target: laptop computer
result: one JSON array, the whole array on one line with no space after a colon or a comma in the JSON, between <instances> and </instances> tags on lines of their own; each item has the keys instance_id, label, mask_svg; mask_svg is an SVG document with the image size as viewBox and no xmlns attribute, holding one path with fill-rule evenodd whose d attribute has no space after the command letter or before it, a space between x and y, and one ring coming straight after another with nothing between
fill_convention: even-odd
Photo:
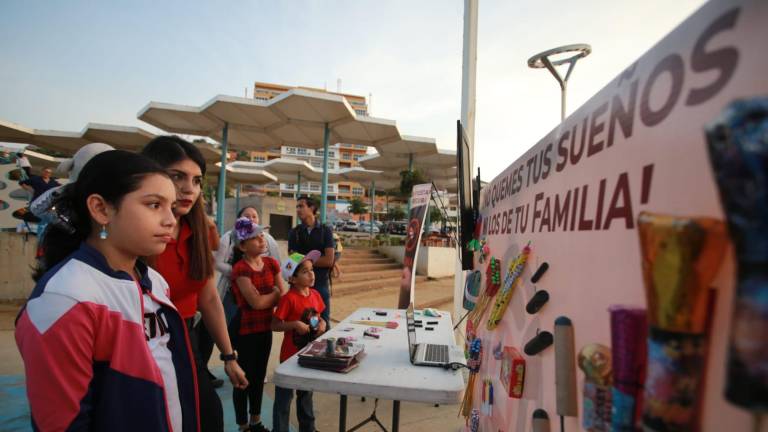
<instances>
[{"instance_id":1,"label":"laptop computer","mask_svg":"<svg viewBox=\"0 0 768 432\"><path fill-rule=\"evenodd\" d=\"M458 369L458 364L466 364L463 352L460 348L454 345L451 346L443 344L420 344L416 342L416 330L413 303L410 303L406 311L406 324L408 336L409 351L409 355L411 363L416 366L429 366Z\"/></svg>"}]
</instances>

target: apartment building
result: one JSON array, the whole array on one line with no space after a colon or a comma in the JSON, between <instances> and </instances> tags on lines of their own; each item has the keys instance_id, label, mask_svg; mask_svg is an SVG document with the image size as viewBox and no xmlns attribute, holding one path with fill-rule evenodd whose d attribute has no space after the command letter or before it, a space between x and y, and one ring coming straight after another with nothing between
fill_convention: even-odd
<instances>
[{"instance_id":1,"label":"apartment building","mask_svg":"<svg viewBox=\"0 0 768 432\"><path fill-rule=\"evenodd\" d=\"M294 87L269 83L255 82L252 96L256 99L266 101L295 88L300 88L344 96L357 115L368 116L368 106L364 96L332 92L321 89L306 87ZM303 160L318 168L322 168L323 160L323 150L286 146L265 151L254 151L249 154L250 160L256 162L265 162L278 158L286 158ZM348 168L358 166L358 160L367 154L368 147L364 145L340 143L330 147L328 157L328 169ZM366 194L367 186L352 182L344 182L328 185L328 192L329 202L333 201L343 204L354 197L363 198ZM298 189L296 183L283 183L264 186L244 187L244 193L250 193L263 194L269 192L287 197L294 196ZM320 195L322 185L318 182L302 182L301 191Z\"/></svg>"}]
</instances>

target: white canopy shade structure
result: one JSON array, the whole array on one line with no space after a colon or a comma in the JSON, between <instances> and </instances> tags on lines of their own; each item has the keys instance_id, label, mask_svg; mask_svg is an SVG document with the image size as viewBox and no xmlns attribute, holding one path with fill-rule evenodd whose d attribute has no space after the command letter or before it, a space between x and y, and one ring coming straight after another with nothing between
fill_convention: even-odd
<instances>
[{"instance_id":1,"label":"white canopy shade structure","mask_svg":"<svg viewBox=\"0 0 768 432\"><path fill-rule=\"evenodd\" d=\"M155 138L154 134L136 127L104 124L90 123L80 132L76 132L52 130L41 130L28 128L13 123L0 120L0 141L28 144L56 151L68 155L72 155L83 146L90 143L97 142L108 144L118 149L133 151L139 151L150 141Z\"/></svg>"},{"instance_id":2,"label":"white canopy shade structure","mask_svg":"<svg viewBox=\"0 0 768 432\"><path fill-rule=\"evenodd\" d=\"M6 121L0 119L0 141L16 143L28 143L32 141L35 133L34 129L28 128L18 124Z\"/></svg>"},{"instance_id":3,"label":"white canopy shade structure","mask_svg":"<svg viewBox=\"0 0 768 432\"><path fill-rule=\"evenodd\" d=\"M359 162L364 168L372 170L380 170L385 173L382 177L391 180L397 180L401 171L412 171L415 165L431 181L439 188L444 188L450 191L456 189L457 177L457 157L455 151L437 149L435 153L408 154L388 153L371 155L361 159ZM426 147L423 143L427 139L421 139L422 144L414 144ZM414 143L419 141L409 139Z\"/></svg>"},{"instance_id":4,"label":"white canopy shade structure","mask_svg":"<svg viewBox=\"0 0 768 432\"><path fill-rule=\"evenodd\" d=\"M424 173L427 178L431 180L439 180L456 179L457 172L456 170L457 163L456 154L454 151L439 149L435 153L429 154L417 154L410 156L374 154L360 159L360 164L365 168L371 170L379 170L383 172L382 176L386 178L395 179L399 179L399 172L407 170L412 170L414 166Z\"/></svg>"},{"instance_id":5,"label":"white canopy shade structure","mask_svg":"<svg viewBox=\"0 0 768 432\"><path fill-rule=\"evenodd\" d=\"M138 118L168 132L172 132L206 136L218 140L222 146L222 167L226 166L225 155L229 145L242 150L268 149L284 145L308 148L324 148L322 191L321 220L325 220L327 197L328 172L327 163L328 148L331 143L361 144L375 147L400 140L401 136L394 121L358 116L343 96L299 88L295 88L268 101L228 96L217 96L199 107L151 102L139 112ZM219 182L219 194L223 195L223 182ZM220 176L226 176L226 169L220 169ZM219 200L218 204L223 210L223 201ZM218 228L222 229L220 217Z\"/></svg>"},{"instance_id":6,"label":"white canopy shade structure","mask_svg":"<svg viewBox=\"0 0 768 432\"><path fill-rule=\"evenodd\" d=\"M284 183L296 183L298 188L297 191L297 197L301 192L301 182L306 180L318 182L322 180L323 173L322 170L314 167L307 162L302 160L282 158L278 158L265 162L252 162L236 161L229 164L228 166L248 168L251 169L263 169L277 178L277 182ZM339 170L328 170L328 182L335 183L345 179L339 175Z\"/></svg>"},{"instance_id":7,"label":"white canopy shade structure","mask_svg":"<svg viewBox=\"0 0 768 432\"><path fill-rule=\"evenodd\" d=\"M82 137L82 133L51 130L35 130L33 141L28 143L37 146L69 155L73 155L78 149L85 145L92 142Z\"/></svg>"},{"instance_id":8,"label":"white canopy shade structure","mask_svg":"<svg viewBox=\"0 0 768 432\"><path fill-rule=\"evenodd\" d=\"M438 149L434 138L411 136L407 136L403 135L401 139L393 142L377 145L376 150L380 155L389 156L394 156L407 157L410 155L425 155L438 153Z\"/></svg>"},{"instance_id":9,"label":"white canopy shade structure","mask_svg":"<svg viewBox=\"0 0 768 432\"><path fill-rule=\"evenodd\" d=\"M257 169L242 167L235 167L230 165L226 168L228 175L228 180L229 180L235 183L244 184L254 184L261 185L277 182L277 177L262 169Z\"/></svg>"},{"instance_id":10,"label":"white canopy shade structure","mask_svg":"<svg viewBox=\"0 0 768 432\"><path fill-rule=\"evenodd\" d=\"M281 182L288 183L296 183L300 187L302 180L322 182L322 170L315 168L306 161L295 159L279 158L268 161L263 164L264 168L276 175ZM300 195L300 188L298 192Z\"/></svg>"},{"instance_id":11,"label":"white canopy shade structure","mask_svg":"<svg viewBox=\"0 0 768 432\"><path fill-rule=\"evenodd\" d=\"M94 123L89 123L82 132L82 137L92 142L97 142L109 144L117 149L136 152L140 152L156 135L140 128L136 127Z\"/></svg>"},{"instance_id":12,"label":"white canopy shade structure","mask_svg":"<svg viewBox=\"0 0 768 432\"><path fill-rule=\"evenodd\" d=\"M25 150L24 154L28 159L32 166L34 171L40 171L46 168L56 169L63 159L40 153L29 150Z\"/></svg>"}]
</instances>

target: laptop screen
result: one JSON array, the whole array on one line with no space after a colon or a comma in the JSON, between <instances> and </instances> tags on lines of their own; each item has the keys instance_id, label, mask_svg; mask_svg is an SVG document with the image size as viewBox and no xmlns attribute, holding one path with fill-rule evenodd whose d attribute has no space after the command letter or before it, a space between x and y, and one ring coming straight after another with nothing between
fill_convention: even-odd
<instances>
[{"instance_id":1,"label":"laptop screen","mask_svg":"<svg viewBox=\"0 0 768 432\"><path fill-rule=\"evenodd\" d=\"M416 339L415 322L413 304L411 302L406 310L406 324L408 336L409 350L409 355L411 360L413 360L415 354L416 346Z\"/></svg>"}]
</instances>

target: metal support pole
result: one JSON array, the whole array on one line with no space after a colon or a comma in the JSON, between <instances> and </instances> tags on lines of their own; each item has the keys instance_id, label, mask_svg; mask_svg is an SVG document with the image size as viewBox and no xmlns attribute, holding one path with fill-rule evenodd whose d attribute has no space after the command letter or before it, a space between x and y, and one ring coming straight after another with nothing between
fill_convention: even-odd
<instances>
[{"instance_id":1,"label":"metal support pole","mask_svg":"<svg viewBox=\"0 0 768 432\"><path fill-rule=\"evenodd\" d=\"M219 235L223 235L224 229L223 222L224 224L224 214L226 185L226 167L228 155L228 123L225 123L222 134L221 153L221 165L219 175L219 180L217 192L217 202L216 221Z\"/></svg>"},{"instance_id":2,"label":"metal support pole","mask_svg":"<svg viewBox=\"0 0 768 432\"><path fill-rule=\"evenodd\" d=\"M339 432L346 432L346 428L347 406L347 395L340 395L340 402L339 425Z\"/></svg>"},{"instance_id":3,"label":"metal support pole","mask_svg":"<svg viewBox=\"0 0 768 432\"><path fill-rule=\"evenodd\" d=\"M301 182L302 180L301 171L298 171L297 176L297 187L296 198L298 199L301 194Z\"/></svg>"},{"instance_id":4,"label":"metal support pole","mask_svg":"<svg viewBox=\"0 0 768 432\"><path fill-rule=\"evenodd\" d=\"M409 152L408 167L408 171L409 173L413 172L413 154ZM411 203L411 196L408 196L407 200L408 204L407 209L407 217L410 217Z\"/></svg>"},{"instance_id":5,"label":"metal support pole","mask_svg":"<svg viewBox=\"0 0 768 432\"><path fill-rule=\"evenodd\" d=\"M547 57L542 57L542 62L550 72L554 76L558 82L561 88L561 121L565 120L566 114L566 105L567 83L570 76L575 66L577 58L575 58L568 62L569 64L568 69L564 78L562 78L552 63Z\"/></svg>"},{"instance_id":6,"label":"metal support pole","mask_svg":"<svg viewBox=\"0 0 768 432\"><path fill-rule=\"evenodd\" d=\"M371 184L370 194L371 194L370 224L370 233L371 239L373 236L374 219L375 201L375 181L372 181Z\"/></svg>"},{"instance_id":7,"label":"metal support pole","mask_svg":"<svg viewBox=\"0 0 768 432\"><path fill-rule=\"evenodd\" d=\"M240 208L240 202L241 188L241 184L237 184L235 192L235 213L239 212Z\"/></svg>"},{"instance_id":8,"label":"metal support pole","mask_svg":"<svg viewBox=\"0 0 768 432\"><path fill-rule=\"evenodd\" d=\"M400 401L396 399L393 403L392 425L391 430L393 432L398 432L399 430L400 412Z\"/></svg>"},{"instance_id":9,"label":"metal support pole","mask_svg":"<svg viewBox=\"0 0 768 432\"><path fill-rule=\"evenodd\" d=\"M322 182L321 186L322 190L321 199L321 213L320 218L323 225L326 221L327 193L328 179L328 157L329 149L330 129L328 123L325 123L324 128L324 144L323 165Z\"/></svg>"}]
</instances>

